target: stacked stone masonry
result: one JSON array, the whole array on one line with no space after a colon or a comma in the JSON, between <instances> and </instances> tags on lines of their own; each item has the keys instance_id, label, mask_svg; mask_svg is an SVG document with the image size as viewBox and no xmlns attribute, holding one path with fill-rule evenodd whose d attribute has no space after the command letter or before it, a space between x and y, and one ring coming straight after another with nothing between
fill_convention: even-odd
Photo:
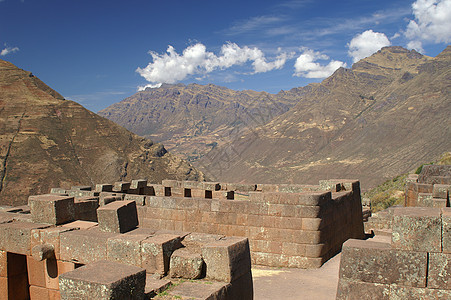
<instances>
[{"instance_id":1,"label":"stacked stone masonry","mask_svg":"<svg viewBox=\"0 0 451 300\"><path fill-rule=\"evenodd\" d=\"M262 265L278 267L317 268L341 249L343 243L350 238L364 238L359 181L352 180L328 180L320 181L319 185L265 184L249 184L163 180L162 184L151 184L144 180L134 180L130 182L117 182L113 184L97 184L92 192L89 187L75 187L70 190L52 189L52 193L56 194L60 193L82 199L98 198L101 206L117 200L136 201L140 226L155 229L184 231L245 237L249 237L252 263ZM78 215L78 219L91 220L88 216Z\"/></svg>"},{"instance_id":2,"label":"stacked stone masonry","mask_svg":"<svg viewBox=\"0 0 451 300\"><path fill-rule=\"evenodd\" d=\"M414 299L451 299L451 208L398 207L393 210L392 230L391 243L384 243L352 239L344 243L341 258L337 299L373 299L377 300Z\"/></svg>"},{"instance_id":3,"label":"stacked stone masonry","mask_svg":"<svg viewBox=\"0 0 451 300\"><path fill-rule=\"evenodd\" d=\"M53 189L54 194L31 196L27 206L0 209L0 299L160 299L159 293L164 292L164 299L253 299L253 291L249 245L248 239L244 237L228 237L224 235L208 234L143 227L139 224L135 200L123 200L126 196L123 189L147 190L147 182L139 181L128 184L119 183L111 186L110 193L90 191L90 187L75 187L69 191ZM108 185L102 185L102 189L108 189ZM122 193L112 194L117 189Z\"/></svg>"},{"instance_id":4,"label":"stacked stone masonry","mask_svg":"<svg viewBox=\"0 0 451 300\"><path fill-rule=\"evenodd\" d=\"M451 165L427 165L422 168L420 175L410 174L407 179L406 192L406 196L404 206L409 207L436 207L440 208L445 207L450 207L450 198L449 196L451 188Z\"/></svg>"}]
</instances>

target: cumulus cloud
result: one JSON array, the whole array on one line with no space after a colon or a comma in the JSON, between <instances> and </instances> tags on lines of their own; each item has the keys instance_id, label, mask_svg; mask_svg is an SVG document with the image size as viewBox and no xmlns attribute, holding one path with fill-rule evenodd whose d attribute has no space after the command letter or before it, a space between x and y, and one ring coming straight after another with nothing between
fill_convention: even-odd
<instances>
[{"instance_id":1,"label":"cumulus cloud","mask_svg":"<svg viewBox=\"0 0 451 300\"><path fill-rule=\"evenodd\" d=\"M0 53L0 56L5 56L11 53L13 53L19 51L19 48L17 47L7 47L3 49L2 49Z\"/></svg>"},{"instance_id":2,"label":"cumulus cloud","mask_svg":"<svg viewBox=\"0 0 451 300\"><path fill-rule=\"evenodd\" d=\"M145 68L137 68L137 72L149 82L153 84L164 83L175 83L185 79L191 75L199 74L204 75L216 70L221 70L229 68L236 65L243 65L248 62L252 62L253 70L252 74L267 72L276 69L282 68L288 59L294 56L292 53L281 53L272 61L268 62L263 52L259 48L240 47L234 43L225 43L222 47L219 55L207 51L205 45L199 43L187 47L180 55L172 46L168 46L167 53L161 54L152 51L148 53L152 56L152 62L148 64Z\"/></svg>"},{"instance_id":3,"label":"cumulus cloud","mask_svg":"<svg viewBox=\"0 0 451 300\"><path fill-rule=\"evenodd\" d=\"M300 77L313 78L325 78L329 76L339 68L342 67L346 67L345 63L340 61L332 60L326 65L322 65L315 61L320 60L327 60L331 59L328 56L312 50L310 49L303 49L303 53L297 58L294 66L295 70L294 76Z\"/></svg>"},{"instance_id":4,"label":"cumulus cloud","mask_svg":"<svg viewBox=\"0 0 451 300\"><path fill-rule=\"evenodd\" d=\"M374 32L372 30L368 30L357 35L352 39L348 45L349 50L348 55L352 57L354 63L358 61L363 58L367 57L379 50L383 47L392 45L387 37L384 33Z\"/></svg>"},{"instance_id":5,"label":"cumulus cloud","mask_svg":"<svg viewBox=\"0 0 451 300\"><path fill-rule=\"evenodd\" d=\"M423 53L422 44L424 42L447 43L451 42L451 0L418 0L412 4L412 8L415 19L410 21L405 32L405 35L410 41L407 46Z\"/></svg>"}]
</instances>

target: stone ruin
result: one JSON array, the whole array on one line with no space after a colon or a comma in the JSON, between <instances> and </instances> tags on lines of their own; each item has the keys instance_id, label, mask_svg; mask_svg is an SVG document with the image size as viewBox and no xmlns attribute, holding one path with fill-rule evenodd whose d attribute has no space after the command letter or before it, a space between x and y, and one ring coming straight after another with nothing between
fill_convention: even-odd
<instances>
[{"instance_id":1,"label":"stone ruin","mask_svg":"<svg viewBox=\"0 0 451 300\"><path fill-rule=\"evenodd\" d=\"M419 175L412 174L407 177L405 207L392 207L372 215L365 225L365 231L374 233L378 236L384 236L390 240L386 243L351 239L344 243L341 258L337 299L374 299L378 300L425 299L451 299L451 211L449 193L451 186L451 165L426 165Z\"/></svg>"},{"instance_id":2,"label":"stone ruin","mask_svg":"<svg viewBox=\"0 0 451 300\"><path fill-rule=\"evenodd\" d=\"M406 180L406 185L404 207L432 207L441 208L450 207L451 173L451 165L427 165L422 168L421 174L409 174ZM391 236L392 221L395 207L390 207L382 211L373 214L368 218L368 222L364 223L366 233L374 232L377 235L382 235Z\"/></svg>"},{"instance_id":3,"label":"stone ruin","mask_svg":"<svg viewBox=\"0 0 451 300\"><path fill-rule=\"evenodd\" d=\"M341 257L338 289L336 299L366 299L387 300L420 299L451 299L451 208L398 207L393 209L391 241L387 243L362 240L351 239L344 243Z\"/></svg>"},{"instance_id":4,"label":"stone ruin","mask_svg":"<svg viewBox=\"0 0 451 300\"><path fill-rule=\"evenodd\" d=\"M76 197L65 194L49 194L29 197L29 206L5 209L0 214L0 299L151 299L253 299L253 289L248 238L144 228L139 227L136 202L118 199L109 203L104 203L99 207L99 197Z\"/></svg>"},{"instance_id":5,"label":"stone ruin","mask_svg":"<svg viewBox=\"0 0 451 300\"><path fill-rule=\"evenodd\" d=\"M69 190L54 188L50 194L29 197L29 206L6 208L0 214L0 280L2 297L14 296L35 299L113 298L138 299L166 297L204 299L253 299L251 263L269 266L304 268L317 268L341 249L343 242L350 238L364 237L359 182L352 180L326 180L317 185L261 185L165 180L160 184L149 184L145 179L111 184L97 184L94 188L87 186L74 187Z\"/></svg>"}]
</instances>

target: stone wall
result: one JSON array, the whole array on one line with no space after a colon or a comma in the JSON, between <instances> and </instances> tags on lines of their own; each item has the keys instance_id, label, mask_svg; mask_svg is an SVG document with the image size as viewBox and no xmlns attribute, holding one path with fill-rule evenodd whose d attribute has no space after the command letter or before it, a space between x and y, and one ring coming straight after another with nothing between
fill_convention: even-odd
<instances>
[{"instance_id":1,"label":"stone wall","mask_svg":"<svg viewBox=\"0 0 451 300\"><path fill-rule=\"evenodd\" d=\"M373 299L377 300L414 299L451 299L451 208L402 208L394 208L393 214L391 243L384 243L352 239L344 243L341 258L337 299Z\"/></svg>"},{"instance_id":2,"label":"stone wall","mask_svg":"<svg viewBox=\"0 0 451 300\"><path fill-rule=\"evenodd\" d=\"M321 180L318 185L270 184L246 184L165 180L160 184L149 184L144 180L134 180L130 182L117 182L113 184L97 184L92 192L90 187L75 187L70 190L52 189L52 193L62 193L76 197L80 207L93 197L99 199L101 205L117 200L134 200L137 204L138 216L141 227L157 229L199 232L232 236L248 237L251 251L252 263L266 266L304 268L318 268L328 259L340 251L342 245L348 238L364 238L360 187L359 182L354 180ZM78 213L78 219L91 220L87 210L77 209L86 213Z\"/></svg>"},{"instance_id":3,"label":"stone wall","mask_svg":"<svg viewBox=\"0 0 451 300\"><path fill-rule=\"evenodd\" d=\"M449 207L450 205L449 191L451 190L451 165L427 165L422 168L420 175L410 174L407 179L406 190L406 196L404 206L409 207L417 207L415 206L424 207Z\"/></svg>"},{"instance_id":4,"label":"stone wall","mask_svg":"<svg viewBox=\"0 0 451 300\"><path fill-rule=\"evenodd\" d=\"M166 299L192 298L199 299L253 299L253 293L249 245L248 238L146 228L139 226L135 200L122 200L126 195L102 195L102 206L100 194L96 196L94 191L87 191L87 187L74 187L69 193L54 190L59 194L38 195L29 197L29 206L0 209L0 299L148 299L165 290ZM78 219L93 219L92 208L95 213L95 221ZM80 195L75 198L68 193Z\"/></svg>"}]
</instances>

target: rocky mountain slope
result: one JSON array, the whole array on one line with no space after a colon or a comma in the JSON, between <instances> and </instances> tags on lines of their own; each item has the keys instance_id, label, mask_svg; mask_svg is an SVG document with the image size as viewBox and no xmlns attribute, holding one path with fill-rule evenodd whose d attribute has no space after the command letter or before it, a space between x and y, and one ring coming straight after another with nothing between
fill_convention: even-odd
<instances>
[{"instance_id":1,"label":"rocky mountain slope","mask_svg":"<svg viewBox=\"0 0 451 300\"><path fill-rule=\"evenodd\" d=\"M213 148L228 144L234 136L242 133L245 129L260 126L286 111L298 102L291 94L276 96L265 92L245 91L236 91L211 84L207 85L190 84L186 86L182 84L174 85L166 85L153 89L149 88L108 107L98 113L141 136L164 142L169 151L174 151L191 161L197 160Z\"/></svg>"},{"instance_id":2,"label":"rocky mountain slope","mask_svg":"<svg viewBox=\"0 0 451 300\"><path fill-rule=\"evenodd\" d=\"M239 136L230 144L216 149L197 162L214 177L224 180L237 180L259 182L300 182L313 183L322 178L349 177L361 179L364 188L372 187L401 173L407 172L422 162L437 159L441 153L451 150L451 47L449 46L434 59L399 47L388 47L353 65L352 69L341 68L320 84L312 84L302 88L296 88L280 94L290 98L294 95L299 101L296 106L249 134Z\"/></svg>"},{"instance_id":3,"label":"rocky mountain slope","mask_svg":"<svg viewBox=\"0 0 451 300\"><path fill-rule=\"evenodd\" d=\"M20 69L8 62L0 60L0 205L11 204L18 205L26 203L29 194L48 193L50 188L59 186L68 188L72 185L81 185L132 179L145 178L155 182L165 178L204 179L203 174L181 159L167 152L161 144L156 144L132 133L110 121L91 112L74 102L66 100L59 94L30 73Z\"/></svg>"}]
</instances>

